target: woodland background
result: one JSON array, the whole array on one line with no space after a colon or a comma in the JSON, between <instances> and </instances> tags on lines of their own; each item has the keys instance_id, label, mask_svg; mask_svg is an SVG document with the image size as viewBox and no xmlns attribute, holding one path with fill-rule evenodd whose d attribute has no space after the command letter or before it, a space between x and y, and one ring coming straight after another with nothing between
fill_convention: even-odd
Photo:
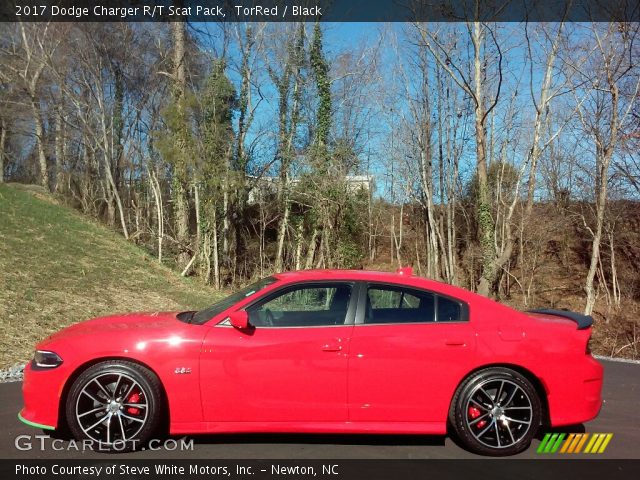
<instances>
[{"instance_id":1,"label":"woodland background","mask_svg":"<svg viewBox=\"0 0 640 480\"><path fill-rule=\"evenodd\" d=\"M583 311L596 317L596 350L607 355L638 357L640 298L640 92L638 23L577 23L317 24L307 23L193 24L175 23L31 23L3 24L0 30L0 181L37 184L63 202L106 225L153 255L156 261L217 290L228 290L277 271L316 268L366 268L388 270L411 264L417 274L468 288L523 309L546 306Z\"/></svg>"}]
</instances>

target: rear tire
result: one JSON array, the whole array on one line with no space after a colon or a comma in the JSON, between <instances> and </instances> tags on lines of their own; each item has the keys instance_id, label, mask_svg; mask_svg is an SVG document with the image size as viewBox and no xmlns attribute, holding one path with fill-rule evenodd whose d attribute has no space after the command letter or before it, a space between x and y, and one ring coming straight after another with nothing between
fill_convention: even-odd
<instances>
[{"instance_id":1,"label":"rear tire","mask_svg":"<svg viewBox=\"0 0 640 480\"><path fill-rule=\"evenodd\" d=\"M499 367L492 367L475 372L459 386L454 396L449 413L449 422L461 443L474 453L491 456L507 456L516 454L528 448L540 424L542 413L541 401L533 385L525 376L511 369Z\"/></svg>"},{"instance_id":2,"label":"rear tire","mask_svg":"<svg viewBox=\"0 0 640 480\"><path fill-rule=\"evenodd\" d=\"M135 363L121 360L108 360L91 366L81 373L71 386L66 404L66 416L69 429L76 440L91 440L91 446L102 451L122 452L135 450L145 446L160 424L160 413L162 397L160 383L153 372Z\"/></svg>"}]
</instances>

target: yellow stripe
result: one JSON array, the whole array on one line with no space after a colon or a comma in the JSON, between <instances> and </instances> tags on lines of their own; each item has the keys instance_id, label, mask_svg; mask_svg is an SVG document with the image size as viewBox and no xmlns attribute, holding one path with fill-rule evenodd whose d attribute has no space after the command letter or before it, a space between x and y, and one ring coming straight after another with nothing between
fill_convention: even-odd
<instances>
[{"instance_id":1,"label":"yellow stripe","mask_svg":"<svg viewBox=\"0 0 640 480\"><path fill-rule=\"evenodd\" d=\"M580 453L581 450L585 442L589 436L589 434L587 433L581 435L581 438L576 448L574 453Z\"/></svg>"},{"instance_id":2,"label":"yellow stripe","mask_svg":"<svg viewBox=\"0 0 640 480\"><path fill-rule=\"evenodd\" d=\"M613 434L611 433L610 433L606 435L606 437L599 450L598 453L603 453L605 450L608 444L612 438Z\"/></svg>"},{"instance_id":3,"label":"yellow stripe","mask_svg":"<svg viewBox=\"0 0 640 480\"><path fill-rule=\"evenodd\" d=\"M600 445L606 436L604 433L598 433L600 434L596 435L598 437L593 445L589 451L589 453L598 453L598 448L600 448Z\"/></svg>"},{"instance_id":4,"label":"yellow stripe","mask_svg":"<svg viewBox=\"0 0 640 480\"><path fill-rule=\"evenodd\" d=\"M590 453L591 449L594 444L598 440L599 436L599 434L593 434L584 451L584 453Z\"/></svg>"},{"instance_id":5,"label":"yellow stripe","mask_svg":"<svg viewBox=\"0 0 640 480\"><path fill-rule=\"evenodd\" d=\"M597 453L600 446L606 436L606 434L599 434L597 440L589 453L595 454L596 453Z\"/></svg>"},{"instance_id":6,"label":"yellow stripe","mask_svg":"<svg viewBox=\"0 0 640 480\"><path fill-rule=\"evenodd\" d=\"M567 439L564 443L559 453L565 453L573 440L575 436L575 434L570 434Z\"/></svg>"}]
</instances>

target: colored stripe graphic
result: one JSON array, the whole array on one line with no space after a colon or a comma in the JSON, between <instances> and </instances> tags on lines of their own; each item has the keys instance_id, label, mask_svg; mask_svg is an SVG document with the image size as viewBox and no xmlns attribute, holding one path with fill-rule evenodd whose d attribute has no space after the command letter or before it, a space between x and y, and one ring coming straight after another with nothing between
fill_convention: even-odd
<instances>
[{"instance_id":1,"label":"colored stripe graphic","mask_svg":"<svg viewBox=\"0 0 640 480\"><path fill-rule=\"evenodd\" d=\"M553 434L547 433L544 437L539 446L537 450L537 453L544 453L545 451L545 449L552 435Z\"/></svg>"},{"instance_id":2,"label":"colored stripe graphic","mask_svg":"<svg viewBox=\"0 0 640 480\"><path fill-rule=\"evenodd\" d=\"M556 453L561 444L563 439L565 438L565 434L563 433L559 435L555 443L551 449L550 453Z\"/></svg>"},{"instance_id":3,"label":"colored stripe graphic","mask_svg":"<svg viewBox=\"0 0 640 480\"><path fill-rule=\"evenodd\" d=\"M567 452L569 445L573 442L576 435L577 434L570 434L564 444L560 452L561 453L563 454Z\"/></svg>"},{"instance_id":4,"label":"colored stripe graphic","mask_svg":"<svg viewBox=\"0 0 640 480\"><path fill-rule=\"evenodd\" d=\"M555 453L561 445L564 438L566 434L562 433L563 434L546 434L539 446L536 453Z\"/></svg>"},{"instance_id":5,"label":"colored stripe graphic","mask_svg":"<svg viewBox=\"0 0 640 480\"><path fill-rule=\"evenodd\" d=\"M590 453L590 451L592 447L596 442L599 437L599 434L594 434L591 438L587 444L587 445L585 448L584 453Z\"/></svg>"},{"instance_id":6,"label":"colored stripe graphic","mask_svg":"<svg viewBox=\"0 0 640 480\"><path fill-rule=\"evenodd\" d=\"M588 439L589 435L589 434L584 433L586 434L582 434L582 435L579 442L576 447L576 449L574 453L580 453L581 450L583 446L587 439Z\"/></svg>"},{"instance_id":7,"label":"colored stripe graphic","mask_svg":"<svg viewBox=\"0 0 640 480\"><path fill-rule=\"evenodd\" d=\"M537 453L542 454L551 454L555 453L566 454L577 454L581 453L590 454L600 454L604 452L613 437L613 433L596 433L592 434L586 433L579 434L551 433L546 433L537 449Z\"/></svg>"},{"instance_id":8,"label":"colored stripe graphic","mask_svg":"<svg viewBox=\"0 0 640 480\"><path fill-rule=\"evenodd\" d=\"M584 435L585 434L576 434L575 437L568 450L568 453L574 453L577 446L582 439Z\"/></svg>"},{"instance_id":9,"label":"colored stripe graphic","mask_svg":"<svg viewBox=\"0 0 640 480\"><path fill-rule=\"evenodd\" d=\"M599 449L598 453L603 453L611 440L613 435L612 433L608 433L607 435L606 433L606 437Z\"/></svg>"},{"instance_id":10,"label":"colored stripe graphic","mask_svg":"<svg viewBox=\"0 0 640 480\"><path fill-rule=\"evenodd\" d=\"M551 450L558 436L558 434L552 434L544 450L544 453L551 453Z\"/></svg>"}]
</instances>

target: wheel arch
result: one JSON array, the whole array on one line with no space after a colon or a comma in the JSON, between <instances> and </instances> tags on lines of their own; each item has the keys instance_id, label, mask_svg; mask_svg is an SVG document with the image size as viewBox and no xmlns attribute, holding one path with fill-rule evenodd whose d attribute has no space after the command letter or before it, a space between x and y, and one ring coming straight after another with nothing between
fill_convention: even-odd
<instances>
[{"instance_id":1,"label":"wheel arch","mask_svg":"<svg viewBox=\"0 0 640 480\"><path fill-rule=\"evenodd\" d=\"M542 409L542 422L543 426L550 425L550 415L547 394L547 390L542 380L530 370L520 365L508 363L492 363L479 366L470 371L458 382L450 401L449 413L453 407L453 402L459 389L471 376L480 371L490 368L504 368L509 369L521 374L532 383L540 400ZM449 423L447 418L447 424Z\"/></svg>"},{"instance_id":2,"label":"wheel arch","mask_svg":"<svg viewBox=\"0 0 640 480\"><path fill-rule=\"evenodd\" d=\"M136 364L152 372L156 377L160 387L162 408L160 409L161 415L160 427L163 433L169 432L170 416L170 412L168 398L166 390L161 378L153 368L144 362L134 358L122 356L105 356L92 359L77 366L71 374L67 378L63 386L58 407L58 413L57 430L67 430L66 407L66 402L71 387L75 381L84 371L92 366L102 362L114 360L125 361Z\"/></svg>"}]
</instances>

